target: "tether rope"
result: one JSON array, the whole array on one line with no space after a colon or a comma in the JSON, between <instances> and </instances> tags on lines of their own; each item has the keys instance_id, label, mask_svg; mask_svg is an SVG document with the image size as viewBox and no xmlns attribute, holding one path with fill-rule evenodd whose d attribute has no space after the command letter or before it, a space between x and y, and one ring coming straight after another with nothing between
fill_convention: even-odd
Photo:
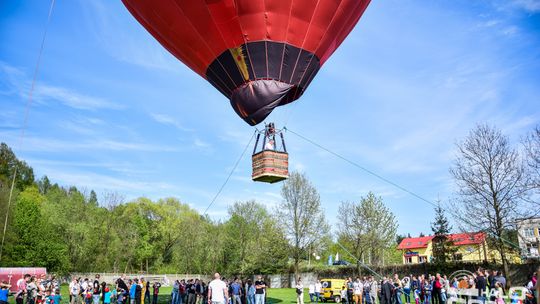
<instances>
[{"instance_id":1,"label":"tether rope","mask_svg":"<svg viewBox=\"0 0 540 304\"><path fill-rule=\"evenodd\" d=\"M28 99L25 108L25 114L18 145L16 145L20 147L23 141L28 122L29 113L30 109L33 99L33 95L41 61L42 54L44 49L45 42L54 6L56 0L51 0L47 20L40 47L36 64L33 75L31 86L29 92ZM8 204L7 208L6 213L3 231L2 241L0 247L0 261L2 258L3 248L5 240L6 233L10 207L12 202L14 187L18 170L18 166L16 162L15 166L9 194Z\"/></svg>"},{"instance_id":2,"label":"tether rope","mask_svg":"<svg viewBox=\"0 0 540 304\"><path fill-rule=\"evenodd\" d=\"M352 165L373 176L383 181L388 184L393 186L401 190L422 201L436 207L439 205L406 188L376 173L347 158L329 149L306 137L285 127L284 126L284 130L288 131L309 143L331 154ZM493 233L484 229L481 231L501 240L503 242L515 248L520 248L518 245L504 238L498 236Z\"/></svg>"},{"instance_id":3,"label":"tether rope","mask_svg":"<svg viewBox=\"0 0 540 304\"><path fill-rule=\"evenodd\" d=\"M203 215L206 215L209 209L214 203L219 196L230 179L230 178L243 158L253 139L258 131L259 130L255 130L252 135L250 139L244 148L240 156L237 160L234 166L228 175L224 182L219 189L212 200L203 213Z\"/></svg>"}]
</instances>

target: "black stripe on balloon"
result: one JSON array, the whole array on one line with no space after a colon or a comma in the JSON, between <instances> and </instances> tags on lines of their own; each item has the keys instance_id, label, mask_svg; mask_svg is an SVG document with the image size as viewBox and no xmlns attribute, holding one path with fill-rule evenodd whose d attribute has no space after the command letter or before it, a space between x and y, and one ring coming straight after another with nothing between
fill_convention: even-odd
<instances>
[{"instance_id":1,"label":"black stripe on balloon","mask_svg":"<svg viewBox=\"0 0 540 304\"><path fill-rule=\"evenodd\" d=\"M264 120L272 111L275 107L289 103L300 97L320 68L320 60L315 54L289 44L270 41L256 41L241 45L242 54L239 58L244 58L243 63L237 64L238 51L227 50L220 54L208 67L206 73L206 79L224 95L229 98L232 106L236 113L250 125L254 125Z\"/></svg>"},{"instance_id":2,"label":"black stripe on balloon","mask_svg":"<svg viewBox=\"0 0 540 304\"><path fill-rule=\"evenodd\" d=\"M231 98L232 90L250 81L262 79L270 79L293 85L298 88L301 93L305 90L309 79L313 77L318 71L320 67L320 60L315 54L286 43L267 41L257 41L255 42L249 42L240 46L244 55L247 71L249 75L248 79L244 79L231 52L227 49L217 57L208 67L206 73L206 77L209 82L227 97Z\"/></svg>"}]
</instances>

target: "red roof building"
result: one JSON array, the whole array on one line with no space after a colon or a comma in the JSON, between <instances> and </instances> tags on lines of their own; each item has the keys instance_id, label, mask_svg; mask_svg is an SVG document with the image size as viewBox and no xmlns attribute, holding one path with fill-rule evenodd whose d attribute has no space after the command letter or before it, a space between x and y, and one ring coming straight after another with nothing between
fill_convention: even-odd
<instances>
[{"instance_id":1,"label":"red roof building","mask_svg":"<svg viewBox=\"0 0 540 304\"><path fill-rule=\"evenodd\" d=\"M487 251L486 234L483 232L477 232L473 233L463 233L449 234L448 237L457 251L454 255L454 260L465 261L483 261L487 259ZM403 252L403 263L407 264L416 263L422 263L431 262L433 259L432 245L434 236L423 236L425 237L406 238L401 241L397 248Z\"/></svg>"}]
</instances>

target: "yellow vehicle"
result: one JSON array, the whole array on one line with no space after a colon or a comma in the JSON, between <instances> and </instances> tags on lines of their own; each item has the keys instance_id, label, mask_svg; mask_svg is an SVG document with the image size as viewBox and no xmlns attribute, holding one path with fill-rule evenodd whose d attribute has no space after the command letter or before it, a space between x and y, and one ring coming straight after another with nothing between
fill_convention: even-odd
<instances>
[{"instance_id":1,"label":"yellow vehicle","mask_svg":"<svg viewBox=\"0 0 540 304\"><path fill-rule=\"evenodd\" d=\"M346 280L340 279L321 279L322 288L321 292L321 296L324 301L332 300L337 303L341 303L341 292L342 288L346 285Z\"/></svg>"}]
</instances>

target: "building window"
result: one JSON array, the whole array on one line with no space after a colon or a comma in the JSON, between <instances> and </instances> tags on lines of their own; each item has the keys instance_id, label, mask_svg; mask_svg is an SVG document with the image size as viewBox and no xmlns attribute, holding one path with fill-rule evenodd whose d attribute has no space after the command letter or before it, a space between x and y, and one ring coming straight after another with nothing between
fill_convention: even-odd
<instances>
[{"instance_id":1,"label":"building window","mask_svg":"<svg viewBox=\"0 0 540 304\"><path fill-rule=\"evenodd\" d=\"M536 237L534 235L534 228L524 228L523 231L523 237L529 239Z\"/></svg>"},{"instance_id":2,"label":"building window","mask_svg":"<svg viewBox=\"0 0 540 304\"><path fill-rule=\"evenodd\" d=\"M454 255L454 260L457 261L462 261L462 255L463 254L457 253L455 254Z\"/></svg>"},{"instance_id":3,"label":"building window","mask_svg":"<svg viewBox=\"0 0 540 304\"><path fill-rule=\"evenodd\" d=\"M419 263L426 263L427 261L427 257L425 256L419 256L418 259Z\"/></svg>"},{"instance_id":4,"label":"building window","mask_svg":"<svg viewBox=\"0 0 540 304\"><path fill-rule=\"evenodd\" d=\"M405 263L408 264L412 264L412 257L406 257L405 259Z\"/></svg>"}]
</instances>

